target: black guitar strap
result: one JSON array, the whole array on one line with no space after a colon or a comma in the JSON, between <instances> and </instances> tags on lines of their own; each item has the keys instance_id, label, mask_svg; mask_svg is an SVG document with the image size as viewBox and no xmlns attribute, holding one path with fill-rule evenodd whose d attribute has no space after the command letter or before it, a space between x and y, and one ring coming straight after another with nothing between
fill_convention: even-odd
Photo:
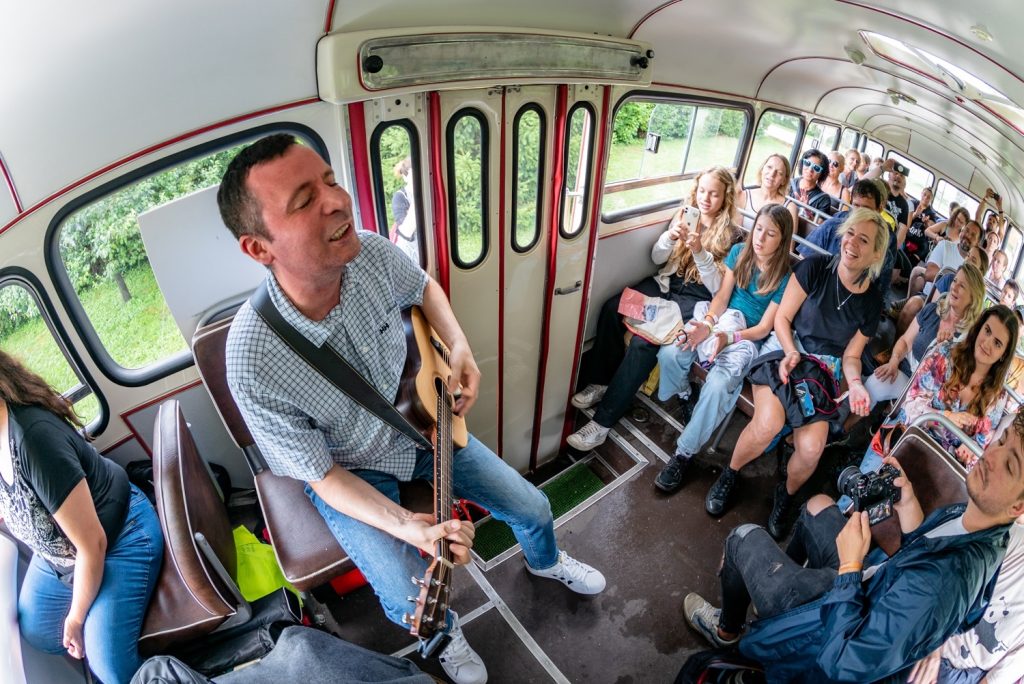
<instances>
[{"instance_id":1,"label":"black guitar strap","mask_svg":"<svg viewBox=\"0 0 1024 684\"><path fill-rule=\"evenodd\" d=\"M250 298L250 303L261 318L290 348L343 393L396 431L412 440L418 447L432 451L434 447L391 403L335 350L327 343L318 348L284 319L270 298L268 288L265 283L259 286Z\"/></svg>"}]
</instances>

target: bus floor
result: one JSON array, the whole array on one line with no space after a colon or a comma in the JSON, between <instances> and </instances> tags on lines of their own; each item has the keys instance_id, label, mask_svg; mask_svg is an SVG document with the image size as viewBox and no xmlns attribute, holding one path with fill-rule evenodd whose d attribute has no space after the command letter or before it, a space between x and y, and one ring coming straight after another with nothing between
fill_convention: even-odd
<instances>
[{"instance_id":1,"label":"bus floor","mask_svg":"<svg viewBox=\"0 0 1024 684\"><path fill-rule=\"evenodd\" d=\"M717 603L719 592L717 574L724 541L731 528L748 521L764 524L770 508L771 491L776 479L776 457L761 458L743 470L736 505L718 520L705 513L703 499L725 463L745 419L737 418L728 430L718 452L700 454L682 490L668 497L654 488L653 480L672 452L677 431L672 410L638 396L632 412L613 429L615 436L587 457L599 460L612 474L602 496L556 520L556 534L561 549L603 571L608 583L603 593L591 597L577 595L556 582L537 578L524 571L521 551L485 571L482 564L459 568L455 574L453 607L461 616L465 636L487 664L491 682L671 682L689 655L708 646L686 623L681 610L685 595L694 590ZM406 631L386 621L369 586L329 602L341 637L371 649L410 657L425 670L441 678L444 674L436 660L420 660ZM555 460L555 470L572 462L565 453ZM538 473L542 482L551 472Z\"/></svg>"}]
</instances>

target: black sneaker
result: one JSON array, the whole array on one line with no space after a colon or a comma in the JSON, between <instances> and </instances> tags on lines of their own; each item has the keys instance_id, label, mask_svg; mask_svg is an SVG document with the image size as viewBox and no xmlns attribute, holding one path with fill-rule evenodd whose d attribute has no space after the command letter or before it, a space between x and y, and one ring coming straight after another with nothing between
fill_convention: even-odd
<instances>
[{"instance_id":1,"label":"black sneaker","mask_svg":"<svg viewBox=\"0 0 1024 684\"><path fill-rule=\"evenodd\" d=\"M726 466L719 477L707 494L705 502L705 506L708 513L714 516L720 516L725 512L726 508L730 501L732 492L734 488L736 480L737 472Z\"/></svg>"},{"instance_id":2,"label":"black sneaker","mask_svg":"<svg viewBox=\"0 0 1024 684\"><path fill-rule=\"evenodd\" d=\"M782 540L787 534L791 523L790 518L790 509L793 498L787 491L785 482L781 482L776 485L773 500L773 506L768 519L767 528L770 535L777 541Z\"/></svg>"},{"instance_id":3,"label":"black sneaker","mask_svg":"<svg viewBox=\"0 0 1024 684\"><path fill-rule=\"evenodd\" d=\"M678 490L682 485L685 474L690 465L691 459L676 455L669 463L665 465L657 477L654 484L660 491L671 494Z\"/></svg>"}]
</instances>

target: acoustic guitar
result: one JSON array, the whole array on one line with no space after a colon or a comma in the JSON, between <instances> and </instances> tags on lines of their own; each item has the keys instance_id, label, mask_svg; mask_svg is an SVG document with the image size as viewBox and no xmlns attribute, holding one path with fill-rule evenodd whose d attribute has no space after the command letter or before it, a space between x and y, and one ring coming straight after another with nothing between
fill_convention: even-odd
<instances>
[{"instance_id":1,"label":"acoustic guitar","mask_svg":"<svg viewBox=\"0 0 1024 684\"><path fill-rule=\"evenodd\" d=\"M407 358L396 402L396 406L422 434L430 438L434 446L434 522L439 525L453 518L452 462L454 447L464 447L469 439L464 418L453 415L454 398L445 383L450 375L449 352L430 327L420 309L415 307L403 313L407 342ZM412 616L406 615L406 622L411 625L410 633L420 639L420 651L424 658L443 650L449 640L445 631L454 564L448 540L442 539L436 542L432 561L422 579L413 577L411 582L419 588L419 595L409 599L417 605Z\"/></svg>"}]
</instances>

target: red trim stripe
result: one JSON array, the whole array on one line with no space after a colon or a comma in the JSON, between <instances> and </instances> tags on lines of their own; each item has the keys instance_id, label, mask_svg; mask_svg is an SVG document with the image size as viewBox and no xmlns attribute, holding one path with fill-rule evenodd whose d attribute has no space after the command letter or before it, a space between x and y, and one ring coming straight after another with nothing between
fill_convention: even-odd
<instances>
[{"instance_id":1,"label":"red trim stripe","mask_svg":"<svg viewBox=\"0 0 1024 684\"><path fill-rule=\"evenodd\" d=\"M143 410L195 387L202 385L202 379L196 380L160 395L145 402L120 413L119 416L124 423L138 441L140 445L149 456L152 457L152 452L146 441L143 437L135 428L129 420L129 417Z\"/></svg>"},{"instance_id":2,"label":"red trim stripe","mask_svg":"<svg viewBox=\"0 0 1024 684\"><path fill-rule=\"evenodd\" d=\"M568 102L568 87L563 84L558 87L553 127L553 149L552 204L549 224L550 242L546 279L541 338L541 351L538 366L538 376L530 457L530 471L535 470L537 465L544 399L546 368L549 356L550 336L550 320L557 263L557 249L560 236L559 230L561 197L564 191L564 151Z\"/></svg>"},{"instance_id":3,"label":"red trim stripe","mask_svg":"<svg viewBox=\"0 0 1024 684\"><path fill-rule=\"evenodd\" d=\"M446 295L450 296L450 263L447 230L447 195L445 189L442 158L443 154L443 147L440 104L440 94L436 91L429 93L428 122L430 133L430 161L433 179L432 191L434 227L437 262L438 281Z\"/></svg>"},{"instance_id":4,"label":"red trim stripe","mask_svg":"<svg viewBox=\"0 0 1024 684\"><path fill-rule=\"evenodd\" d=\"M354 174L354 180L361 223L364 230L376 232L378 231L373 199L373 193L369 174L370 166L367 144L364 103L360 101L348 105L349 128Z\"/></svg>"},{"instance_id":5,"label":"red trim stripe","mask_svg":"<svg viewBox=\"0 0 1024 684\"><path fill-rule=\"evenodd\" d=\"M326 34L330 32L332 27L336 0L329 0L326 12L323 30L323 33Z\"/></svg>"},{"instance_id":6,"label":"red trim stripe","mask_svg":"<svg viewBox=\"0 0 1024 684\"><path fill-rule=\"evenodd\" d=\"M217 129L255 118L290 109L320 102L317 96L234 117L198 128L140 150L95 171L55 192L22 212L0 229L0 234L2 234L20 221L54 200L108 172L164 148Z\"/></svg>"},{"instance_id":7,"label":"red trim stripe","mask_svg":"<svg viewBox=\"0 0 1024 684\"><path fill-rule=\"evenodd\" d=\"M603 189L602 169L605 169L609 145L608 137L611 87L605 86L603 95L600 134L596 157L596 169L591 206L595 208L592 213L586 266L574 356L570 378L573 384L578 374L584 338L589 301L590 283L599 230L598 221L600 213L597 209L600 195ZM570 399L567 398L561 442L563 443L572 431L574 413L572 409L571 400L574 385L570 385Z\"/></svg>"},{"instance_id":8,"label":"red trim stripe","mask_svg":"<svg viewBox=\"0 0 1024 684\"><path fill-rule=\"evenodd\" d=\"M497 406L497 455L501 458L503 449L503 419L504 349L505 282L505 255L507 247L506 232L506 184L507 180L506 165L506 90L502 89L501 101L499 171L499 201L498 234L499 278L498 301L498 367L497 390L498 399ZM511 182L517 182L516 178Z\"/></svg>"},{"instance_id":9,"label":"red trim stripe","mask_svg":"<svg viewBox=\"0 0 1024 684\"><path fill-rule=\"evenodd\" d=\"M12 177L1 154L0 156L0 171L3 175L14 204L16 212L16 214L22 214L23 208Z\"/></svg>"},{"instance_id":10,"label":"red trim stripe","mask_svg":"<svg viewBox=\"0 0 1024 684\"><path fill-rule=\"evenodd\" d=\"M137 441L137 437L131 432L109 446L105 447L101 453L106 455L132 441Z\"/></svg>"}]
</instances>

